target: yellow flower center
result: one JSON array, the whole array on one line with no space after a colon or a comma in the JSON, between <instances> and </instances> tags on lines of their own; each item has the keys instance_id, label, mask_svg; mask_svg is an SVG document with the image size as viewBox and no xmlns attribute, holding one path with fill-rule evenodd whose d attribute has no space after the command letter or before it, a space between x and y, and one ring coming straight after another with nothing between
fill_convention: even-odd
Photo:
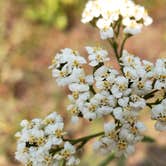
<instances>
[{"instance_id":1,"label":"yellow flower center","mask_svg":"<svg viewBox=\"0 0 166 166\"><path fill-rule=\"evenodd\" d=\"M63 158L67 159L68 158L70 157L70 153L66 150L65 149L62 153Z\"/></svg>"},{"instance_id":2,"label":"yellow flower center","mask_svg":"<svg viewBox=\"0 0 166 166\"><path fill-rule=\"evenodd\" d=\"M111 83L108 81L104 81L104 88L106 89L110 89Z\"/></svg>"},{"instance_id":3,"label":"yellow flower center","mask_svg":"<svg viewBox=\"0 0 166 166\"><path fill-rule=\"evenodd\" d=\"M90 105L89 108L90 113L91 112L95 112L96 108L96 106L94 105Z\"/></svg>"},{"instance_id":4,"label":"yellow flower center","mask_svg":"<svg viewBox=\"0 0 166 166\"><path fill-rule=\"evenodd\" d=\"M39 146L45 143L45 138L44 137L40 137L39 139L38 137L37 144Z\"/></svg>"},{"instance_id":5,"label":"yellow flower center","mask_svg":"<svg viewBox=\"0 0 166 166\"><path fill-rule=\"evenodd\" d=\"M138 87L138 89L143 89L144 87L144 83L141 81L139 81L137 85Z\"/></svg>"},{"instance_id":6,"label":"yellow flower center","mask_svg":"<svg viewBox=\"0 0 166 166\"><path fill-rule=\"evenodd\" d=\"M72 94L72 95L75 100L79 98L79 94L78 91L74 91Z\"/></svg>"},{"instance_id":7,"label":"yellow flower center","mask_svg":"<svg viewBox=\"0 0 166 166\"><path fill-rule=\"evenodd\" d=\"M68 74L66 72L62 71L60 71L60 76L62 77L64 77Z\"/></svg>"},{"instance_id":8,"label":"yellow flower center","mask_svg":"<svg viewBox=\"0 0 166 166\"><path fill-rule=\"evenodd\" d=\"M157 119L162 122L166 122L166 115L160 114L158 118Z\"/></svg>"},{"instance_id":9,"label":"yellow flower center","mask_svg":"<svg viewBox=\"0 0 166 166\"><path fill-rule=\"evenodd\" d=\"M63 135L63 131L59 129L60 130L56 130L55 132L55 136L58 138L61 138Z\"/></svg>"},{"instance_id":10,"label":"yellow flower center","mask_svg":"<svg viewBox=\"0 0 166 166\"><path fill-rule=\"evenodd\" d=\"M55 119L49 118L47 119L45 119L44 122L45 125L51 124L55 123Z\"/></svg>"},{"instance_id":11,"label":"yellow flower center","mask_svg":"<svg viewBox=\"0 0 166 166\"><path fill-rule=\"evenodd\" d=\"M119 90L122 91L126 90L126 85L124 84L120 84L119 86Z\"/></svg>"},{"instance_id":12,"label":"yellow flower center","mask_svg":"<svg viewBox=\"0 0 166 166\"><path fill-rule=\"evenodd\" d=\"M33 136L32 135L29 139L29 143L32 144L36 141L35 137Z\"/></svg>"},{"instance_id":13,"label":"yellow flower center","mask_svg":"<svg viewBox=\"0 0 166 166\"><path fill-rule=\"evenodd\" d=\"M102 57L99 55L97 55L96 58L97 61L100 62L102 61Z\"/></svg>"},{"instance_id":14,"label":"yellow flower center","mask_svg":"<svg viewBox=\"0 0 166 166\"><path fill-rule=\"evenodd\" d=\"M79 77L79 79L80 83L85 84L85 82L86 82L84 77Z\"/></svg>"},{"instance_id":15,"label":"yellow flower center","mask_svg":"<svg viewBox=\"0 0 166 166\"><path fill-rule=\"evenodd\" d=\"M79 62L75 60L73 62L73 66L78 68L79 66Z\"/></svg>"},{"instance_id":16,"label":"yellow flower center","mask_svg":"<svg viewBox=\"0 0 166 166\"><path fill-rule=\"evenodd\" d=\"M152 66L150 65L146 65L145 68L146 71L149 72L152 70Z\"/></svg>"},{"instance_id":17,"label":"yellow flower center","mask_svg":"<svg viewBox=\"0 0 166 166\"><path fill-rule=\"evenodd\" d=\"M75 108L71 109L71 113L74 115L78 114L79 113L78 109L74 107Z\"/></svg>"},{"instance_id":18,"label":"yellow flower center","mask_svg":"<svg viewBox=\"0 0 166 166\"><path fill-rule=\"evenodd\" d=\"M119 150L125 150L127 145L127 143L123 140L119 140L118 145Z\"/></svg>"},{"instance_id":19,"label":"yellow flower center","mask_svg":"<svg viewBox=\"0 0 166 166\"><path fill-rule=\"evenodd\" d=\"M117 137L117 133L114 131L108 134L108 136L112 139L116 139Z\"/></svg>"}]
</instances>

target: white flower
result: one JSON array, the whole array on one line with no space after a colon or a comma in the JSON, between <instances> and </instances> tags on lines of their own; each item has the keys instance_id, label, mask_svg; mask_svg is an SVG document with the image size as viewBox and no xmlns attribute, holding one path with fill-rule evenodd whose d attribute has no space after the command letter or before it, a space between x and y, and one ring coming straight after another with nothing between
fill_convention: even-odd
<instances>
[{"instance_id":1,"label":"white flower","mask_svg":"<svg viewBox=\"0 0 166 166\"><path fill-rule=\"evenodd\" d=\"M86 49L89 55L88 58L90 62L90 66L96 66L100 63L102 63L107 61L111 58L108 57L108 53L107 51L102 49L103 48L97 47L86 47Z\"/></svg>"},{"instance_id":2,"label":"white flower","mask_svg":"<svg viewBox=\"0 0 166 166\"><path fill-rule=\"evenodd\" d=\"M152 119L156 120L155 128L160 131L166 131L166 99L164 100L163 100L161 104L159 104L153 107L151 111L152 113Z\"/></svg>"},{"instance_id":3,"label":"white flower","mask_svg":"<svg viewBox=\"0 0 166 166\"><path fill-rule=\"evenodd\" d=\"M155 89L162 89L162 88L166 89L166 60L165 58L163 59L158 59L155 66L154 73L156 79L155 86L154 84Z\"/></svg>"},{"instance_id":4,"label":"white flower","mask_svg":"<svg viewBox=\"0 0 166 166\"><path fill-rule=\"evenodd\" d=\"M130 94L131 90L131 89L128 88L128 79L126 79L126 78L122 76L118 76L115 80L115 84L112 86L111 91L114 97L119 98L123 96L126 96Z\"/></svg>"},{"instance_id":5,"label":"white flower","mask_svg":"<svg viewBox=\"0 0 166 166\"><path fill-rule=\"evenodd\" d=\"M105 123L104 126L105 135L107 136L111 133L115 131L116 126L114 122L108 122L110 123Z\"/></svg>"},{"instance_id":6,"label":"white flower","mask_svg":"<svg viewBox=\"0 0 166 166\"><path fill-rule=\"evenodd\" d=\"M84 57L80 56L78 52L68 48L65 49L62 49L60 53L59 53L54 57L53 64L49 67L52 69L52 73L53 77L55 77L58 84L63 86L73 82L73 78L75 74L74 72L75 72L79 69L80 69L83 64L86 64L86 61Z\"/></svg>"},{"instance_id":7,"label":"white flower","mask_svg":"<svg viewBox=\"0 0 166 166\"><path fill-rule=\"evenodd\" d=\"M129 103L131 107L133 107L135 111L138 110L139 110L145 107L146 106L146 102L145 99L142 98L136 95L131 95L130 98L130 103Z\"/></svg>"},{"instance_id":8,"label":"white flower","mask_svg":"<svg viewBox=\"0 0 166 166\"><path fill-rule=\"evenodd\" d=\"M27 120L22 120L20 124L21 127L28 127L29 123Z\"/></svg>"},{"instance_id":9,"label":"white flower","mask_svg":"<svg viewBox=\"0 0 166 166\"><path fill-rule=\"evenodd\" d=\"M64 147L60 152L54 155L54 159L60 160L65 159L67 161L67 165L74 165L72 164L77 165L79 164L79 160L77 159L73 156L76 152L76 150L74 146L69 142L65 142Z\"/></svg>"},{"instance_id":10,"label":"white flower","mask_svg":"<svg viewBox=\"0 0 166 166\"><path fill-rule=\"evenodd\" d=\"M123 53L121 58L120 59L123 63L124 66L126 67L127 66L135 68L133 67L137 66L141 66L141 63L140 58L137 57L131 54L130 54L125 50L123 50Z\"/></svg>"},{"instance_id":11,"label":"white flower","mask_svg":"<svg viewBox=\"0 0 166 166\"><path fill-rule=\"evenodd\" d=\"M116 72L116 70L105 66L102 66L96 70L94 74L95 78L96 81L100 80L104 81L102 80L107 80L111 82L112 84L114 81L115 77L119 74L117 70Z\"/></svg>"},{"instance_id":12,"label":"white flower","mask_svg":"<svg viewBox=\"0 0 166 166\"><path fill-rule=\"evenodd\" d=\"M82 110L83 117L88 120L93 120L97 118L97 112L96 112L98 105L97 103L89 102L91 103L87 102L85 104L84 102L81 106L80 104L80 110Z\"/></svg>"},{"instance_id":13,"label":"white flower","mask_svg":"<svg viewBox=\"0 0 166 166\"><path fill-rule=\"evenodd\" d=\"M123 116L123 111L121 107L118 107L113 110L113 114L115 117L115 119L120 120L122 120Z\"/></svg>"},{"instance_id":14,"label":"white flower","mask_svg":"<svg viewBox=\"0 0 166 166\"><path fill-rule=\"evenodd\" d=\"M17 146L17 150L15 154L16 159L23 163L25 165L31 165L35 166L42 165L40 166L50 165L50 166L54 165L58 165L58 161L54 159L53 158L52 154L50 153L53 147L55 148L58 146L56 145L61 146L63 142L62 136L66 133L62 130L64 126L62 117L56 113L51 113L51 114L42 120L43 119L32 119L34 120L28 122L25 120L21 123L22 127L23 127L21 131L17 134L16 135L18 139Z\"/></svg>"},{"instance_id":15,"label":"white flower","mask_svg":"<svg viewBox=\"0 0 166 166\"><path fill-rule=\"evenodd\" d=\"M82 15L82 22L85 23L91 22L94 26L97 26L100 30L100 32L101 38L105 40L105 39L112 38L114 33L114 28L121 20L122 18L122 23L124 30L125 33L129 34L134 35L141 32L143 26L148 26L152 23L153 19L149 16L148 15L147 11L142 6L138 5L136 5L133 1L129 0L95 0L93 1L88 1Z\"/></svg>"},{"instance_id":16,"label":"white flower","mask_svg":"<svg viewBox=\"0 0 166 166\"><path fill-rule=\"evenodd\" d=\"M80 69L76 71L72 76L72 82L73 83L69 84L69 87L70 91L74 91L83 92L89 91L89 86L93 84L93 76L91 75L86 76L84 70L82 69Z\"/></svg>"},{"instance_id":17,"label":"white flower","mask_svg":"<svg viewBox=\"0 0 166 166\"><path fill-rule=\"evenodd\" d=\"M100 29L100 33L101 39L105 40L109 38L112 38L114 36L114 32L112 27L110 27L111 22L110 22L107 20L103 19L99 19L97 22L97 24L96 24L99 29Z\"/></svg>"},{"instance_id":18,"label":"white flower","mask_svg":"<svg viewBox=\"0 0 166 166\"><path fill-rule=\"evenodd\" d=\"M71 157L70 157L66 164L67 165L71 166L76 165L78 165L80 162L81 161L73 156Z\"/></svg>"},{"instance_id":19,"label":"white flower","mask_svg":"<svg viewBox=\"0 0 166 166\"><path fill-rule=\"evenodd\" d=\"M96 16L96 18L100 16L100 6L98 2L99 1L88 1L85 8L84 12L82 14L82 20L81 20L83 23L87 23L93 20L93 18L95 18Z\"/></svg>"},{"instance_id":20,"label":"white flower","mask_svg":"<svg viewBox=\"0 0 166 166\"><path fill-rule=\"evenodd\" d=\"M133 94L134 93L140 95L144 95L148 93L152 90L152 83L154 83L150 80L142 79L138 80L135 80L131 86Z\"/></svg>"},{"instance_id":21,"label":"white flower","mask_svg":"<svg viewBox=\"0 0 166 166\"><path fill-rule=\"evenodd\" d=\"M114 32L112 28L112 27L107 28L106 26L104 29L100 30L100 33L101 39L105 40L111 38L113 38L114 34Z\"/></svg>"},{"instance_id":22,"label":"white flower","mask_svg":"<svg viewBox=\"0 0 166 166\"><path fill-rule=\"evenodd\" d=\"M82 102L85 102L90 96L90 92L88 91L89 92L85 92L79 93L81 92L74 90L76 91L73 91L71 95L68 95L68 97L71 103L73 103L77 105Z\"/></svg>"},{"instance_id":23,"label":"white flower","mask_svg":"<svg viewBox=\"0 0 166 166\"><path fill-rule=\"evenodd\" d=\"M124 32L128 34L135 35L141 32L142 26L142 24L136 22L136 20L133 20L129 18L125 18L123 21L123 25L125 26Z\"/></svg>"}]
</instances>

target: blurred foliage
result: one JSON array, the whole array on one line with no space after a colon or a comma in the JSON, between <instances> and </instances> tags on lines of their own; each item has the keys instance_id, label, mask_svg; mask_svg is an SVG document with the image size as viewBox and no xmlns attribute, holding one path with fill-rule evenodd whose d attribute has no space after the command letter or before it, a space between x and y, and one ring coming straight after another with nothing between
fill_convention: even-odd
<instances>
[{"instance_id":1,"label":"blurred foliage","mask_svg":"<svg viewBox=\"0 0 166 166\"><path fill-rule=\"evenodd\" d=\"M70 20L68 19L74 19L72 18L71 18L80 8L83 1L77 0L23 0L23 1L26 5L25 12L25 16L30 19L34 21L37 21L46 25L54 26L61 30L65 29L68 25Z\"/></svg>"}]
</instances>

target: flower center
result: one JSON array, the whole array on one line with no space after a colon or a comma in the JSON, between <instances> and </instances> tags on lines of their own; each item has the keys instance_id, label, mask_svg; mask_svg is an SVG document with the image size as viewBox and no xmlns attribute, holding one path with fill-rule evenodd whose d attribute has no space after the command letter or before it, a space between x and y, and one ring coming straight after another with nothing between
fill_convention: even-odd
<instances>
[{"instance_id":1,"label":"flower center","mask_svg":"<svg viewBox=\"0 0 166 166\"><path fill-rule=\"evenodd\" d=\"M79 94L78 91L74 91L72 94L72 95L75 100L79 98Z\"/></svg>"},{"instance_id":2,"label":"flower center","mask_svg":"<svg viewBox=\"0 0 166 166\"><path fill-rule=\"evenodd\" d=\"M137 85L138 87L138 89L143 89L144 87L144 83L141 81L139 81Z\"/></svg>"},{"instance_id":3,"label":"flower center","mask_svg":"<svg viewBox=\"0 0 166 166\"><path fill-rule=\"evenodd\" d=\"M127 145L126 141L122 140L119 140L118 145L119 150L125 150Z\"/></svg>"},{"instance_id":4,"label":"flower center","mask_svg":"<svg viewBox=\"0 0 166 166\"><path fill-rule=\"evenodd\" d=\"M55 134L57 138L61 138L63 135L63 131L59 129L60 130L56 130L55 133Z\"/></svg>"},{"instance_id":5,"label":"flower center","mask_svg":"<svg viewBox=\"0 0 166 166\"><path fill-rule=\"evenodd\" d=\"M94 105L90 105L89 108L90 113L91 112L95 112L96 108L96 106Z\"/></svg>"}]
</instances>

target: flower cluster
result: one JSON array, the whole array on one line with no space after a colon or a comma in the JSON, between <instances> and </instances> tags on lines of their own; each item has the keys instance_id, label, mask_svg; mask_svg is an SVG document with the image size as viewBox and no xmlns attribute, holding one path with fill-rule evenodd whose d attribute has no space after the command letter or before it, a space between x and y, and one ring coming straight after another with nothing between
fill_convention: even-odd
<instances>
[{"instance_id":1,"label":"flower cluster","mask_svg":"<svg viewBox=\"0 0 166 166\"><path fill-rule=\"evenodd\" d=\"M120 59L120 61L122 66L123 76L116 70L106 65L105 62L109 60L107 51L104 50L98 47L85 47L88 53L89 65L94 67L93 74L86 76L83 66L79 68L73 68L72 74L73 79L72 82L67 81L69 89L72 92L68 96L71 103L67 109L72 115L72 122L76 123L80 117L91 121L104 116L110 115L114 118L115 122L110 124L105 124L105 137L102 137L100 141L94 146L107 153L109 150L116 151L117 156L122 153L126 155L131 154L134 150L134 145L143 138L141 132L145 130L144 124L138 120L141 110L147 106L146 95L156 90L161 90L166 88L166 72L165 59L158 59L155 65L152 63L130 54L125 49ZM154 110L159 109L151 118L157 120L156 129L159 130L165 130L166 126L165 119L165 114L162 108L166 108L161 104L151 109ZM53 77L56 69L53 66ZM56 78L58 83L59 78ZM70 61L68 64L72 64ZM64 85L63 81L61 85ZM70 65L69 68L72 68ZM63 56L62 52L61 56Z\"/></svg>"},{"instance_id":2,"label":"flower cluster","mask_svg":"<svg viewBox=\"0 0 166 166\"><path fill-rule=\"evenodd\" d=\"M94 145L94 150L101 153L102 154L115 153L117 157L118 156L121 156L122 154L126 156L130 155L135 152L135 148L134 146L137 142L141 141L143 137L142 132L144 132L146 128L144 124L142 122L136 121L134 119L129 122L126 121L123 125L118 124L113 122L106 123L104 126L105 135L98 140L100 141L95 142Z\"/></svg>"},{"instance_id":3,"label":"flower cluster","mask_svg":"<svg viewBox=\"0 0 166 166\"><path fill-rule=\"evenodd\" d=\"M104 124L104 131L81 138L75 140L65 139L64 124L61 116L56 113L52 113L44 119L35 119L30 122L24 120L21 124L23 130L15 135L18 137L18 143L16 155L16 159L28 166L49 166L58 165L62 161L64 165L77 165L80 161L73 156L80 149L92 138L100 137L94 144L94 150L105 154L114 152L116 156L129 155L135 151L135 144L141 141L144 137L144 133L146 126L139 119L141 112L145 107L149 107L151 111L151 119L156 121L155 126L156 130L161 131L166 131L166 58L158 59L155 64L146 60L142 60L138 57L131 54L124 50L124 45L127 39L133 35L139 33L143 26L151 25L152 21L143 6L137 5L131 0L94 0L88 2L83 13L82 22L86 23L89 22L100 29L101 39L111 39L109 42L113 49L120 67L120 72L109 65L109 53L104 49L100 47L91 47L89 46L85 48L88 54L88 60L81 56L78 51L73 50L69 48L62 49L54 58L51 66L49 67L52 71L52 75L59 86L67 86L70 92L68 96L70 103L67 107L67 111L71 114L71 121L76 124L80 118L92 121L106 117L111 117L112 121ZM126 37L122 40L122 44L118 43L121 26ZM87 74L84 65L89 65L93 72ZM156 99L156 93L160 93L162 95ZM152 97L153 101L151 102Z\"/></svg>"},{"instance_id":4,"label":"flower cluster","mask_svg":"<svg viewBox=\"0 0 166 166\"><path fill-rule=\"evenodd\" d=\"M22 131L15 134L18 139L17 150L16 154L16 159L23 163L24 165L31 166L58 166L61 160L65 160L67 165L77 165L80 161L74 157L75 152L76 154L76 150L75 148L70 142L64 141L63 136L67 133L62 129L64 129L64 125L63 120L61 116L54 112L42 120L43 119L34 119L31 121L23 120L21 123Z\"/></svg>"},{"instance_id":5,"label":"flower cluster","mask_svg":"<svg viewBox=\"0 0 166 166\"><path fill-rule=\"evenodd\" d=\"M130 54L126 51L124 51L122 57L121 56L121 60L123 67L123 71L125 76L129 81L130 79L130 87L132 87L133 94L134 93L135 93L139 95L145 95L151 91L155 89L159 89L158 90L162 89L166 89L166 60L165 58L157 60L155 65L152 63L146 60L141 61L140 58Z\"/></svg>"},{"instance_id":6,"label":"flower cluster","mask_svg":"<svg viewBox=\"0 0 166 166\"><path fill-rule=\"evenodd\" d=\"M120 28L120 26L122 26L125 34L129 34L134 35L141 32L142 27L150 25L152 22L152 18L148 16L147 12L143 6L137 5L131 0L89 0L87 4L82 15L82 22L85 23L89 23L89 22L96 25L100 30L100 34L102 39L106 39L111 38L114 36L115 31L115 27Z\"/></svg>"}]
</instances>

